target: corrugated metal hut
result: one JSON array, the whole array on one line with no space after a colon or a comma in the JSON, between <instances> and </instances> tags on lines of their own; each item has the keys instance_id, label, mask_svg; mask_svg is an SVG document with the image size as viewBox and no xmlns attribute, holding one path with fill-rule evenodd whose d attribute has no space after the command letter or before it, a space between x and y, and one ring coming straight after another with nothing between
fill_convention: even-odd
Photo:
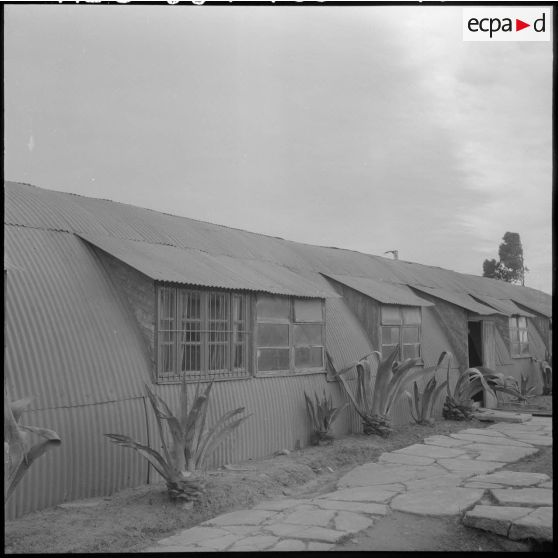
<instances>
[{"instance_id":1,"label":"corrugated metal hut","mask_svg":"<svg viewBox=\"0 0 558 558\"><path fill-rule=\"evenodd\" d=\"M426 364L434 363L442 350L451 350L455 356L454 369L483 364L518 378L526 372L541 392L538 362L550 348L551 296L535 290L441 269L344 250L306 245L108 201L41 189L27 184L5 183L4 291L5 295L5 373L10 397L35 396L32 409L23 416L26 423L56 429L63 441L62 447L42 457L24 479L8 505L9 518L70 500L98 496L154 480L154 473L132 452L113 446L102 434L119 431L157 447L157 432L143 386L147 382L172 406L177 406L181 374L194 381L215 379L209 419L241 405L254 415L212 456L211 466L266 456L280 449L306 446L311 435L304 404L304 390L330 393L338 405L346 398L327 366L340 370L376 349L383 351L400 342L403 357L420 356ZM335 426L338 435L360 430L356 414L347 409ZM407 408L401 405L394 412L395 423L408 422Z\"/></svg>"}]
</instances>

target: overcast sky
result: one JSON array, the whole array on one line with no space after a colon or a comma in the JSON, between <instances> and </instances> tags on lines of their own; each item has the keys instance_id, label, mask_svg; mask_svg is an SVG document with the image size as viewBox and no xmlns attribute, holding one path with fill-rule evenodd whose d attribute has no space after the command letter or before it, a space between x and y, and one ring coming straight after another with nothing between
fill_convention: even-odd
<instances>
[{"instance_id":1,"label":"overcast sky","mask_svg":"<svg viewBox=\"0 0 558 558\"><path fill-rule=\"evenodd\" d=\"M5 178L51 189L104 198L307 243L348 248L378 255L397 248L402 259L480 275L484 258L497 258L498 246L506 230L520 233L528 266L527 285L551 292L551 111L552 42L462 42L462 7L308 6L114 6L56 5L5 5Z\"/></svg>"}]
</instances>

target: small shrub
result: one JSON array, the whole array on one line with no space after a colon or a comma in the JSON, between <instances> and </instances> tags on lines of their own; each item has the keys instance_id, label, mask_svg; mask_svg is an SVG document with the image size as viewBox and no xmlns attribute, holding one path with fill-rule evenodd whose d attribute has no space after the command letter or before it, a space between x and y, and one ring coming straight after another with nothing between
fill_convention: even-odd
<instances>
[{"instance_id":1,"label":"small shrub","mask_svg":"<svg viewBox=\"0 0 558 558\"><path fill-rule=\"evenodd\" d=\"M333 438L330 433L331 426L339 415L339 413L349 404L347 403L338 408L334 408L331 396L328 399L324 390L322 401L318 400L318 396L315 392L315 404L305 391L304 393L308 415L312 424L313 430L311 441L312 445L318 445L322 442L331 442Z\"/></svg>"},{"instance_id":2,"label":"small shrub","mask_svg":"<svg viewBox=\"0 0 558 558\"><path fill-rule=\"evenodd\" d=\"M61 445L61 440L56 432L48 429L23 425L19 422L23 411L31 404L32 398L21 399L14 402L10 402L5 387L4 392L4 485L5 503L10 498L19 482L34 462L47 451ZM43 440L33 444L31 440L31 434L37 434Z\"/></svg>"},{"instance_id":3,"label":"small shrub","mask_svg":"<svg viewBox=\"0 0 558 558\"><path fill-rule=\"evenodd\" d=\"M192 406L188 409L187 386L186 378L182 379L179 417L174 416L165 402L145 384L146 391L156 418L162 445L162 453L135 441L128 436L117 434L104 434L116 444L133 449L146 459L165 480L170 497L176 499L192 500L200 496L204 484L200 477L192 474L201 469L206 459L216 448L225 439L243 422L248 419L250 415L239 418L235 418L245 410L243 407L227 412L210 428L206 428L206 420L210 394L214 382L209 383L204 392L200 394L200 383L198 382ZM169 434L170 444L164 433L163 423L166 423Z\"/></svg>"}]
</instances>

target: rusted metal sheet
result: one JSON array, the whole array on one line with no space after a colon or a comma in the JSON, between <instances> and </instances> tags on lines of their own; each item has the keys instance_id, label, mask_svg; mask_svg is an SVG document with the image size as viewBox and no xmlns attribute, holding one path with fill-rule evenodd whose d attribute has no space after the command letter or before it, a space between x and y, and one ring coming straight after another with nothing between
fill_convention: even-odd
<instances>
[{"instance_id":1,"label":"rusted metal sheet","mask_svg":"<svg viewBox=\"0 0 558 558\"><path fill-rule=\"evenodd\" d=\"M363 294L384 304L389 304L413 306L432 306L432 303L416 295L407 285L395 284L379 281L365 277L358 277L346 275L335 275L331 274L327 276L337 281L358 291Z\"/></svg>"},{"instance_id":2,"label":"rusted metal sheet","mask_svg":"<svg viewBox=\"0 0 558 558\"><path fill-rule=\"evenodd\" d=\"M372 352L373 348L356 317L351 312L343 299L338 298L334 299L326 299L326 348L336 371L339 371L352 363L356 362Z\"/></svg>"},{"instance_id":3,"label":"rusted metal sheet","mask_svg":"<svg viewBox=\"0 0 558 558\"><path fill-rule=\"evenodd\" d=\"M85 405L78 407L38 410L23 413L22 423L52 429L58 433L62 441L62 445L43 455L31 466L9 501L5 511L8 519L68 501L109 495L121 489L147 483L147 464L131 449L117 447L104 437L104 433L119 433L126 434L143 443L147 442L146 418L143 397L97 405Z\"/></svg>"},{"instance_id":4,"label":"rusted metal sheet","mask_svg":"<svg viewBox=\"0 0 558 558\"><path fill-rule=\"evenodd\" d=\"M106 273L79 239L72 234L15 227L5 227L5 250L18 268L17 277L9 277L9 294L6 301L5 358L5 375L10 395L15 398L34 394L38 396L33 408L50 408L111 401L143 395L142 383L149 379L150 365L145 354L141 334Z\"/></svg>"},{"instance_id":5,"label":"rusted metal sheet","mask_svg":"<svg viewBox=\"0 0 558 558\"><path fill-rule=\"evenodd\" d=\"M480 315L490 315L500 313L499 311L477 302L470 296L462 292L458 292L448 291L443 289L427 287L422 285L412 285L413 288L437 298L438 298L476 313Z\"/></svg>"},{"instance_id":6,"label":"rusted metal sheet","mask_svg":"<svg viewBox=\"0 0 558 558\"><path fill-rule=\"evenodd\" d=\"M529 317L533 318L535 316L527 311L523 310L515 304L512 300L507 299L499 299L486 295L477 295L479 294L473 296L481 301L480 302L490 306L494 308L503 314L508 316L517 315Z\"/></svg>"},{"instance_id":7,"label":"rusted metal sheet","mask_svg":"<svg viewBox=\"0 0 558 558\"><path fill-rule=\"evenodd\" d=\"M155 280L207 287L214 287L233 290L243 290L295 296L322 298L336 294L327 284L314 282L281 266L266 262L251 260L242 260L226 256L214 256L198 250L185 249L165 245L119 239L107 236L96 236L81 234L83 239Z\"/></svg>"}]
</instances>

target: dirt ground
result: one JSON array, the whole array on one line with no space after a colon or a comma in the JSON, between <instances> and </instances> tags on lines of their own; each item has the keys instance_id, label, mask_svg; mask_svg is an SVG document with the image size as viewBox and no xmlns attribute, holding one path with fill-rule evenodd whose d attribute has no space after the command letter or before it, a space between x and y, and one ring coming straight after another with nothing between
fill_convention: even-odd
<instances>
[{"instance_id":1,"label":"dirt ground","mask_svg":"<svg viewBox=\"0 0 558 558\"><path fill-rule=\"evenodd\" d=\"M136 552L179 530L194 526L205 520L225 512L249 507L263 500L285 496L304 498L334 490L338 478L357 465L376 460L381 453L408 446L434 434L445 434L468 428L484 428L490 424L474 420L469 422L440 421L432 426L411 425L398 427L388 439L373 436L353 435L338 439L328 446L311 447L257 461L249 461L206 473L206 492L202 501L191 506L169 502L164 484L147 485L121 491L109 497L83 502L95 505L66 508L56 507L33 513L5 523L5 553L47 553ZM499 546L499 537L486 535L448 522L413 517L401 520L398 513L381 520L383 539L359 540L366 546L350 547L359 544L358 538L347 543L338 550L381 550L386 540L397 540L401 545L397 550L480 550L520 550ZM514 465L513 470L528 470L544 472L552 476L552 452L548 450ZM422 540L428 548L422 548Z\"/></svg>"}]
</instances>

